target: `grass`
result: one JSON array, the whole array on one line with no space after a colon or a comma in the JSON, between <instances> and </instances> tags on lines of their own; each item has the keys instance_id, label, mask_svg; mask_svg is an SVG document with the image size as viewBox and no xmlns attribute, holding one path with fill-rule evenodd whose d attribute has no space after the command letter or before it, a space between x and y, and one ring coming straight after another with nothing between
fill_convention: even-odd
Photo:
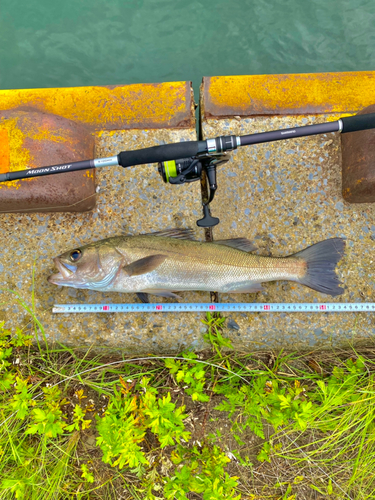
<instances>
[{"instance_id":1,"label":"grass","mask_svg":"<svg viewBox=\"0 0 375 500\"><path fill-rule=\"evenodd\" d=\"M62 346L48 347L46 342L33 343L36 336L45 340L43 327L29 308L35 330L10 332L0 327L0 499L162 499L202 499L206 500L243 499L315 499L322 498L362 500L375 498L375 365L373 348L300 354L263 352L252 354L234 352L225 334L225 319L208 314L205 322L208 328L206 339L212 348L202 353L184 352L177 356L153 356L130 359L99 356Z\"/></svg>"}]
</instances>

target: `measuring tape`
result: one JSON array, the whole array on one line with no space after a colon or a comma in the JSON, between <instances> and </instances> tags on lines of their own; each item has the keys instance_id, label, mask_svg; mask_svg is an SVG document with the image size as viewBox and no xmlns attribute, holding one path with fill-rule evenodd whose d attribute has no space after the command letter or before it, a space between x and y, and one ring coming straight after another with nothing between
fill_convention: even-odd
<instances>
[{"instance_id":1,"label":"measuring tape","mask_svg":"<svg viewBox=\"0 0 375 500\"><path fill-rule=\"evenodd\" d=\"M52 310L53 313L119 313L136 312L140 313L149 312L237 312L315 312L319 313L334 312L375 312L375 303L367 303L362 303L163 303L133 304L129 303L125 304L55 304Z\"/></svg>"}]
</instances>

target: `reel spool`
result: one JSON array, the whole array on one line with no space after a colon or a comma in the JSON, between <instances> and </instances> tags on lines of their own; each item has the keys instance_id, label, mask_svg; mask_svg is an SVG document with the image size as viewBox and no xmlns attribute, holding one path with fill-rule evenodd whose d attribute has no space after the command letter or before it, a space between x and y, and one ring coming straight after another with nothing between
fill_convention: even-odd
<instances>
[{"instance_id":1,"label":"reel spool","mask_svg":"<svg viewBox=\"0 0 375 500\"><path fill-rule=\"evenodd\" d=\"M162 162L158 164L158 171L165 183L178 184L183 184L186 182L193 182L201 179L203 166L199 159L193 157L191 158L187 158Z\"/></svg>"}]
</instances>

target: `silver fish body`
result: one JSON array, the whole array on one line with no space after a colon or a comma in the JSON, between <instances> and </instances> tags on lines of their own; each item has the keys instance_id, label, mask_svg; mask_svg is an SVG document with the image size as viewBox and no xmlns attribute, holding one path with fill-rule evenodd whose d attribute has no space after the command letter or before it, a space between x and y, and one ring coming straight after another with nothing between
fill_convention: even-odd
<instances>
[{"instance_id":1,"label":"silver fish body","mask_svg":"<svg viewBox=\"0 0 375 500\"><path fill-rule=\"evenodd\" d=\"M345 244L339 237L323 241L289 257L265 257L249 253L253 248L250 242L243 238L238 238L211 243L192 241L190 230L170 230L154 234L134 236L118 236L99 241L65 253L55 258L54 262L60 272L49 277L49 281L54 284L79 288L130 293L148 293L165 296L175 296L173 292L195 290L234 293L253 293L261 290L260 283L278 280L293 280L332 295L342 294L342 289L338 287L339 282L334 272L336 264L342 256Z\"/></svg>"}]
</instances>

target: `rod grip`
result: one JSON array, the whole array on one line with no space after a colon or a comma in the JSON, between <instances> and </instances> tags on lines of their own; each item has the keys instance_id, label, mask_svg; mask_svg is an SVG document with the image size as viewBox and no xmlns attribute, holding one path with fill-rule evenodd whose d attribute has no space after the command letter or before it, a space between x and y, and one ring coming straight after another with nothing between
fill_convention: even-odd
<instances>
[{"instance_id":1,"label":"rod grip","mask_svg":"<svg viewBox=\"0 0 375 500\"><path fill-rule=\"evenodd\" d=\"M370 129L375 128L375 113L371 113L369 114L360 114L353 116L341 118L343 124L343 128L342 133L351 132Z\"/></svg>"},{"instance_id":2,"label":"rod grip","mask_svg":"<svg viewBox=\"0 0 375 500\"><path fill-rule=\"evenodd\" d=\"M128 167L142 164L155 163L189 157L197 155L198 153L206 151L206 141L185 141L177 143L169 144L140 149L118 153L118 163L123 167Z\"/></svg>"}]
</instances>

